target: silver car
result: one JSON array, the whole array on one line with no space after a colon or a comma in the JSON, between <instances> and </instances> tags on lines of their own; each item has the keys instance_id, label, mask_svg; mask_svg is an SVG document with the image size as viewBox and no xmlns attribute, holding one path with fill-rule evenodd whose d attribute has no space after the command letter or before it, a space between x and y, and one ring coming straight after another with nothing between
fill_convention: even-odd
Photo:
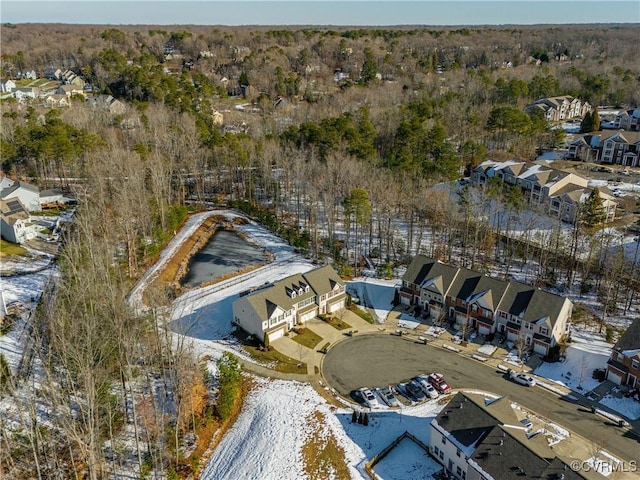
<instances>
[{"instance_id":1,"label":"silver car","mask_svg":"<svg viewBox=\"0 0 640 480\"><path fill-rule=\"evenodd\" d=\"M399 401L393 393L388 387L384 387L377 389L379 395L386 404L391 407L399 407L400 405Z\"/></svg>"}]
</instances>

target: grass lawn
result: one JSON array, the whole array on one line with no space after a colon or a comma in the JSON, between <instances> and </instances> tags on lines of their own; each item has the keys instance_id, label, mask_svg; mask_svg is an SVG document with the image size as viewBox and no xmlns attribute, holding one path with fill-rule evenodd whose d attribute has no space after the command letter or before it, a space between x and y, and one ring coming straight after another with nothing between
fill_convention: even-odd
<instances>
[{"instance_id":1,"label":"grass lawn","mask_svg":"<svg viewBox=\"0 0 640 480\"><path fill-rule=\"evenodd\" d=\"M330 319L326 320L325 321L333 327L337 329L338 330L344 330L348 328L351 328L351 325L350 325L344 321L336 317L331 317Z\"/></svg>"},{"instance_id":2,"label":"grass lawn","mask_svg":"<svg viewBox=\"0 0 640 480\"><path fill-rule=\"evenodd\" d=\"M284 373L298 373L307 374L307 367L306 363L296 360L281 353L276 350L266 351L261 351L256 347L244 345L243 347L256 361L273 370Z\"/></svg>"},{"instance_id":3,"label":"grass lawn","mask_svg":"<svg viewBox=\"0 0 640 480\"><path fill-rule=\"evenodd\" d=\"M281 353L274 349L270 351L264 351L257 348L262 344L257 339L242 330L238 328L233 332L233 336L237 338L242 344L245 351L258 363L275 371L283 373L301 373L306 374L307 370L307 364L296 360Z\"/></svg>"},{"instance_id":4,"label":"grass lawn","mask_svg":"<svg viewBox=\"0 0 640 480\"><path fill-rule=\"evenodd\" d=\"M296 334L292 336L292 340L308 348L313 349L323 338L308 328L304 328L303 334Z\"/></svg>"},{"instance_id":5,"label":"grass lawn","mask_svg":"<svg viewBox=\"0 0 640 480\"><path fill-rule=\"evenodd\" d=\"M370 313L366 311L361 309L352 303L348 308L351 311L359 316L366 321L371 324L375 324L374 319Z\"/></svg>"},{"instance_id":6,"label":"grass lawn","mask_svg":"<svg viewBox=\"0 0 640 480\"><path fill-rule=\"evenodd\" d=\"M0 239L0 251L2 255L18 255L23 256L27 254L27 250L19 245L8 242L4 240Z\"/></svg>"}]
</instances>

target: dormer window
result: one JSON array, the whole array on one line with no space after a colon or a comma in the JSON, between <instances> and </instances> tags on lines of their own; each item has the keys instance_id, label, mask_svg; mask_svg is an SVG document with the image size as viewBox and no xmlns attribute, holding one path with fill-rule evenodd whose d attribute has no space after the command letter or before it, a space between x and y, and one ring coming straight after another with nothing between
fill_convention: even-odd
<instances>
[{"instance_id":1,"label":"dormer window","mask_svg":"<svg viewBox=\"0 0 640 480\"><path fill-rule=\"evenodd\" d=\"M305 287L305 292L309 293L308 292L310 291L310 287L308 285L306 286Z\"/></svg>"}]
</instances>

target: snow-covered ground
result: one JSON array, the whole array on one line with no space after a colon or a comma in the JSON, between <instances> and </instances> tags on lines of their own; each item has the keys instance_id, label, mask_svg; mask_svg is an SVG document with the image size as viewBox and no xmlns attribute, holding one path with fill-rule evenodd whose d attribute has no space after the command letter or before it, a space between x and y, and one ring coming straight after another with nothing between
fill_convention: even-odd
<instances>
[{"instance_id":1,"label":"snow-covered ground","mask_svg":"<svg viewBox=\"0 0 640 480\"><path fill-rule=\"evenodd\" d=\"M604 336L584 329L572 329L572 345L565 351L566 357L565 362L549 363L543 363L534 371L536 375L547 378L553 382L583 394L587 394L601 383L591 377L594 369L604 369L610 356L612 345L604 341ZM607 395L600 400L601 404L633 420L640 418L640 403L632 398L619 398L612 395Z\"/></svg>"},{"instance_id":2,"label":"snow-covered ground","mask_svg":"<svg viewBox=\"0 0 640 480\"><path fill-rule=\"evenodd\" d=\"M422 480L430 477L443 468L425 452L422 448L409 438L404 438L391 452L376 464L373 468L374 473L382 480Z\"/></svg>"},{"instance_id":3,"label":"snow-covered ground","mask_svg":"<svg viewBox=\"0 0 640 480\"><path fill-rule=\"evenodd\" d=\"M390 280L378 279L366 277L358 277L351 281L346 281L349 291L355 291L360 300L360 305L372 308L375 312L379 322L382 323L393 308L392 304L396 288L401 283L399 279Z\"/></svg>"},{"instance_id":4,"label":"snow-covered ground","mask_svg":"<svg viewBox=\"0 0 640 480\"><path fill-rule=\"evenodd\" d=\"M327 404L310 385L287 381L259 379L248 397L244 408L237 421L217 447L202 475L202 480L247 479L258 478L262 480L299 479L310 478L305 472L302 448L306 441L313 441L318 428L308 421L319 411L326 420L321 429L320 443L326 442L332 435L342 449L352 478L369 478L364 472L364 464L407 430L428 445L431 421L443 407L436 402L428 402L415 407L407 407L400 411L373 412L370 416L370 422L368 426L351 423L352 409L336 409ZM424 451L419 449L417 457L410 444L403 444L396 453L392 451L386 465L382 461L379 466L385 473L384 480L398 480L414 478L417 473L437 470L436 463L424 457ZM400 459L405 463L400 469L389 469L390 464L396 465Z\"/></svg>"},{"instance_id":5,"label":"snow-covered ground","mask_svg":"<svg viewBox=\"0 0 640 480\"><path fill-rule=\"evenodd\" d=\"M536 369L534 373L566 387L584 394L599 385L598 381L592 378L592 370L605 368L611 352L612 345L605 342L602 335L575 328L572 332L572 342L565 352L566 358L565 362L543 363Z\"/></svg>"}]
</instances>

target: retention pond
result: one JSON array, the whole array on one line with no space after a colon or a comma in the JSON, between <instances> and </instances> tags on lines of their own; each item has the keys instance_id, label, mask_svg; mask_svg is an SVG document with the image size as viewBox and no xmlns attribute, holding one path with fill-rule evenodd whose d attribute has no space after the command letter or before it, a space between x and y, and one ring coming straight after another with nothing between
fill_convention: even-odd
<instances>
[{"instance_id":1,"label":"retention pond","mask_svg":"<svg viewBox=\"0 0 640 480\"><path fill-rule=\"evenodd\" d=\"M190 259L187 272L180 283L185 287L195 287L210 282L218 277L227 276L247 267L266 262L269 258L264 250L240 237L237 233L227 230L218 230L211 238L207 244Z\"/></svg>"}]
</instances>

